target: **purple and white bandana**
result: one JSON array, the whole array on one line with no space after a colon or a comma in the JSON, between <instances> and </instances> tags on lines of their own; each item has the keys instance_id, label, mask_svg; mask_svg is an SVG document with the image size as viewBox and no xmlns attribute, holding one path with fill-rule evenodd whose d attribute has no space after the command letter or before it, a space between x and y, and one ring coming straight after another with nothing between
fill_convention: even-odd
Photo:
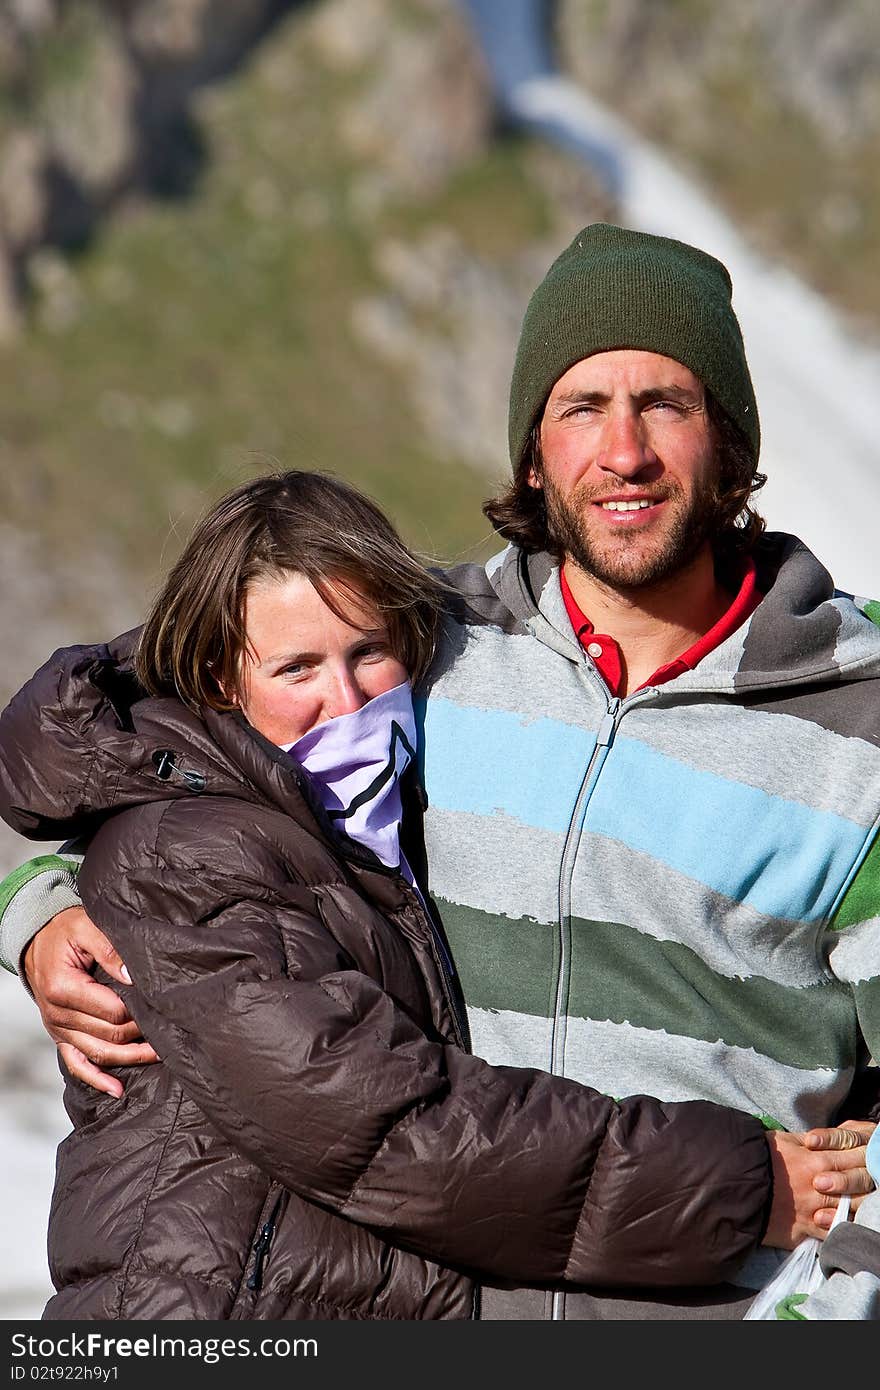
<instances>
[{"instance_id":1,"label":"purple and white bandana","mask_svg":"<svg viewBox=\"0 0 880 1390\"><path fill-rule=\"evenodd\" d=\"M306 771L330 817L348 836L370 848L385 866L400 867L410 881L412 877L400 851L399 834L402 811L399 778L414 757L417 737L409 682L405 682L369 701L357 711L320 723L291 745L281 745Z\"/></svg>"}]
</instances>

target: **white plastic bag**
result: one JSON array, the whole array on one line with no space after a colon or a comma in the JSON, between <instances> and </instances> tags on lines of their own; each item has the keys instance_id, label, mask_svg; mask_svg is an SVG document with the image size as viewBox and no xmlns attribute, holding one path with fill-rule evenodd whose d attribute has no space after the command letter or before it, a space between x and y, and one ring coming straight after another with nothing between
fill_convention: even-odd
<instances>
[{"instance_id":1,"label":"white plastic bag","mask_svg":"<svg viewBox=\"0 0 880 1390\"><path fill-rule=\"evenodd\" d=\"M781 1300L793 1294L810 1294L821 1285L824 1279L818 1257L823 1242L816 1238L806 1238L791 1252L770 1281L756 1296L742 1320L759 1319L776 1321L776 1309ZM849 1217L850 1198L846 1196L839 1200L830 1229Z\"/></svg>"}]
</instances>

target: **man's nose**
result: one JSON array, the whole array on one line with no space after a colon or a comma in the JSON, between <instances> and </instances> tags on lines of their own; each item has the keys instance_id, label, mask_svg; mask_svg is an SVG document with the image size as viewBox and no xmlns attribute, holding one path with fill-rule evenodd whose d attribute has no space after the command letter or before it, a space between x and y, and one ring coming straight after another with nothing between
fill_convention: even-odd
<instances>
[{"instance_id":1,"label":"man's nose","mask_svg":"<svg viewBox=\"0 0 880 1390\"><path fill-rule=\"evenodd\" d=\"M622 409L611 414L606 424L601 454L598 461L601 467L622 477L630 477L639 473L646 467L656 463L656 455L648 442L644 420L639 412L634 409Z\"/></svg>"}]
</instances>

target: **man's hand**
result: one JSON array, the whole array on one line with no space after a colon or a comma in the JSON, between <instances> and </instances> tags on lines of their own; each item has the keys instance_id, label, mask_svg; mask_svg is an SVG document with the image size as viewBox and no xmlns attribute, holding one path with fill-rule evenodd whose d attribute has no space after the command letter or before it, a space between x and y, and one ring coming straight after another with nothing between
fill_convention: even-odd
<instances>
[{"instance_id":1,"label":"man's hand","mask_svg":"<svg viewBox=\"0 0 880 1390\"><path fill-rule=\"evenodd\" d=\"M865 1146L876 1126L870 1122L848 1121L839 1127L813 1130L801 1133L771 1132L767 1136L771 1151L774 1190L771 1214L763 1244L791 1250L807 1235L823 1239L830 1225L839 1196L849 1195L854 1210L874 1185L865 1165ZM820 1202L817 1191L823 1194Z\"/></svg>"},{"instance_id":2,"label":"man's hand","mask_svg":"<svg viewBox=\"0 0 880 1390\"><path fill-rule=\"evenodd\" d=\"M109 1095L120 1098L125 1090L120 1080L104 1072L101 1067L142 1064L159 1060L153 1048L142 1040L138 1029L115 992L94 979L91 972L95 964L120 983L131 983L124 964L105 935L97 928L81 907L71 907L57 914L35 935L23 955L23 967L46 1029L55 1041L66 1068L74 1077Z\"/></svg>"},{"instance_id":3,"label":"man's hand","mask_svg":"<svg viewBox=\"0 0 880 1390\"><path fill-rule=\"evenodd\" d=\"M822 1207L814 1213L814 1222L826 1230L830 1227L839 1196L847 1194L851 1196L851 1207L854 1212L875 1185L865 1166L865 1148L877 1127L874 1122L849 1119L836 1128L811 1130L803 1134L804 1146L814 1151L847 1151L852 1155L856 1150L857 1165L841 1170L833 1166L814 1179L813 1187L824 1194Z\"/></svg>"}]
</instances>

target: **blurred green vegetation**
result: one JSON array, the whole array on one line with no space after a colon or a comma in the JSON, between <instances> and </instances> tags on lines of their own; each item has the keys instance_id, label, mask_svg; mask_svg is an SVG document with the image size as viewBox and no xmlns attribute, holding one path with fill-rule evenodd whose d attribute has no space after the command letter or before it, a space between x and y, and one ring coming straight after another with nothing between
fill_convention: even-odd
<instances>
[{"instance_id":1,"label":"blurred green vegetation","mask_svg":"<svg viewBox=\"0 0 880 1390\"><path fill-rule=\"evenodd\" d=\"M452 224L464 244L479 253L511 255L547 229L546 201L527 172L528 145L511 140L496 144L472 167L463 167L433 196L388 196L366 217L352 193L361 165L337 134L338 115L370 68L340 71L319 61L308 41L309 8L292 16L238 74L201 94L196 114L207 157L192 194L177 201L132 203L103 226L91 245L71 259L41 252L34 257L28 330L4 355L0 375L0 467L7 520L43 534L49 557L75 555L92 544L120 555L128 573L142 577L146 601L201 509L227 488L271 466L328 469L356 482L385 507L416 550L445 559L488 556L496 547L479 507L495 483L453 459L439 457L415 419L403 382L353 336L350 311L357 298L380 290L371 252L379 236L412 236L437 223Z\"/></svg>"}]
</instances>

